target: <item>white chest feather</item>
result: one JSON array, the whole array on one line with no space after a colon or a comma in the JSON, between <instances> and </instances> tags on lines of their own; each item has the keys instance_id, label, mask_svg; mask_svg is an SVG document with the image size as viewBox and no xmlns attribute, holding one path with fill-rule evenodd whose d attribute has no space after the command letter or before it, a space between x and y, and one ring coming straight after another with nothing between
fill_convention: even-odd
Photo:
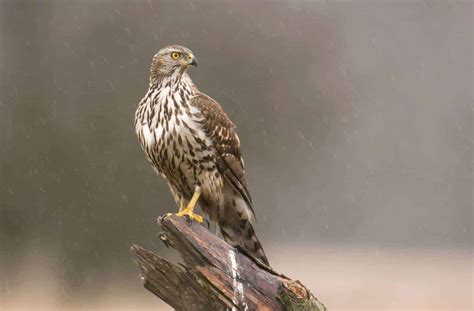
<instances>
[{"instance_id":1,"label":"white chest feather","mask_svg":"<svg viewBox=\"0 0 474 311\"><path fill-rule=\"evenodd\" d=\"M151 86L147 94L140 103L136 113L135 124L136 133L149 161L158 173L165 178L179 198L189 198L193 195L196 184L202 187L202 194L209 204L219 205L222 201L221 190L223 186L223 180L218 170L216 157L217 153L212 140L203 129L204 117L198 107L193 105L194 87L189 79L173 80L172 76L169 81L162 81L161 85Z\"/></svg>"},{"instance_id":2,"label":"white chest feather","mask_svg":"<svg viewBox=\"0 0 474 311\"><path fill-rule=\"evenodd\" d=\"M163 171L162 165L172 165L172 168L180 168L186 170L190 169L186 163L200 161L213 156L213 150L211 141L201 127L202 115L198 108L192 106L189 102L193 95L178 91L173 87L166 87L158 89L144 98L145 102L142 108L142 122L136 122L136 131L142 145L150 160L159 171ZM201 165L207 166L206 162Z\"/></svg>"}]
</instances>

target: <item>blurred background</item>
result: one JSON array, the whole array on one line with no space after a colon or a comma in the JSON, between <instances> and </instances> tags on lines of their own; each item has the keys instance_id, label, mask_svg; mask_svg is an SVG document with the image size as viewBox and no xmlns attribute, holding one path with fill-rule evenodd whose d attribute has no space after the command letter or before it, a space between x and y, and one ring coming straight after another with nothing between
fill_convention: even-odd
<instances>
[{"instance_id":1,"label":"blurred background","mask_svg":"<svg viewBox=\"0 0 474 311\"><path fill-rule=\"evenodd\" d=\"M198 88L218 100L238 126L258 220L257 229L273 268L305 283L331 310L470 310L472 306L472 189L472 152L473 20L472 1L147 1L0 1L0 310L170 310L143 288L129 248L134 242L175 260L179 258L158 241L157 216L177 209L165 183L152 171L135 137L133 123L136 105L147 90L149 64L154 53L163 46L176 43L189 47L199 59L199 68L189 70Z\"/></svg>"}]
</instances>

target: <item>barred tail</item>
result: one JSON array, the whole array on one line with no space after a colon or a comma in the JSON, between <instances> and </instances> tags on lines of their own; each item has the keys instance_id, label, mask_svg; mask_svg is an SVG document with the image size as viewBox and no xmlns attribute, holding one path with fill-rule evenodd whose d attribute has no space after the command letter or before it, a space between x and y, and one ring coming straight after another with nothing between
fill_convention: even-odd
<instances>
[{"instance_id":1,"label":"barred tail","mask_svg":"<svg viewBox=\"0 0 474 311\"><path fill-rule=\"evenodd\" d=\"M223 237L228 243L235 246L239 246L247 251L251 255L260 260L264 263L269 266L269 263L261 244L256 234L252 224L254 217L250 207L247 204L239 195L232 190L225 192L224 207L219 218L218 226Z\"/></svg>"}]
</instances>

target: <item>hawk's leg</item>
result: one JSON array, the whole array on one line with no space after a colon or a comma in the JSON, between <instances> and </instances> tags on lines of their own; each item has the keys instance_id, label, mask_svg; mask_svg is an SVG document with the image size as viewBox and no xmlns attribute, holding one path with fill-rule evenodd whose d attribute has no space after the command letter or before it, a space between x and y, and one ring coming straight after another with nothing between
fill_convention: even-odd
<instances>
[{"instance_id":1,"label":"hawk's leg","mask_svg":"<svg viewBox=\"0 0 474 311\"><path fill-rule=\"evenodd\" d=\"M197 186L194 193L192 198L188 205L185 209L180 208L180 210L177 214L178 217L188 216L191 220L194 220L200 223L204 222L203 221L203 217L194 213L194 209L197 203L201 193L201 190L199 186Z\"/></svg>"}]
</instances>

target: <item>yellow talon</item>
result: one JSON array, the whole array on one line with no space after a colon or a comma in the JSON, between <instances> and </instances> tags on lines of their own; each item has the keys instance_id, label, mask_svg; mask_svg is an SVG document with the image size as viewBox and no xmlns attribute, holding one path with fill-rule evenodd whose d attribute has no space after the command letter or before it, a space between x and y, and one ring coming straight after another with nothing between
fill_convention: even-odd
<instances>
[{"instance_id":1,"label":"yellow talon","mask_svg":"<svg viewBox=\"0 0 474 311\"><path fill-rule=\"evenodd\" d=\"M197 203L201 193L201 191L200 187L196 187L195 191L191 200L187 207L184 210L182 205L181 204L179 212L176 214L179 218L180 217L188 216L191 220L194 220L200 223L202 223L204 219L203 218L203 217L199 215L194 213L194 209Z\"/></svg>"},{"instance_id":2,"label":"yellow talon","mask_svg":"<svg viewBox=\"0 0 474 311\"><path fill-rule=\"evenodd\" d=\"M204 219L203 218L203 217L197 214L193 213L193 211L187 208L186 209L176 214L178 217L182 217L187 216L192 220L194 220L200 223L202 223Z\"/></svg>"}]
</instances>

